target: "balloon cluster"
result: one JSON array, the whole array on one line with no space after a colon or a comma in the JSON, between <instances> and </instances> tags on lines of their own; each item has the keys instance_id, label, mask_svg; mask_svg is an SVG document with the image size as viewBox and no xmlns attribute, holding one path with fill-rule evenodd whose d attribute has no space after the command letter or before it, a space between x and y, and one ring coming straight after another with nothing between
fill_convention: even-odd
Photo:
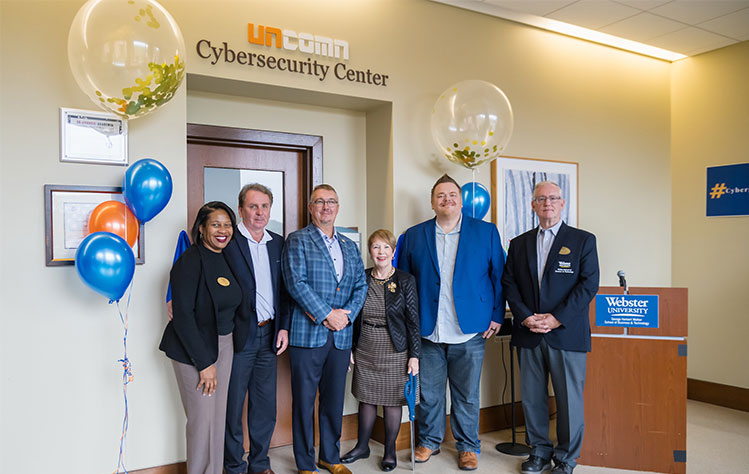
<instances>
[{"instance_id":1,"label":"balloon cluster","mask_svg":"<svg viewBox=\"0 0 749 474\"><path fill-rule=\"evenodd\" d=\"M106 201L97 206L91 214L89 220L89 229L91 233L83 239L76 252L75 263L78 274L82 281L95 291L107 297L111 301L118 301L124 294L133 278L135 267L135 257L131 247L136 243L138 237L139 221L145 223L157 215L169 202L173 188L171 176L165 166L154 159L142 159L131 165L125 173L123 181L123 193L127 205L117 201Z\"/></svg>"},{"instance_id":2,"label":"balloon cluster","mask_svg":"<svg viewBox=\"0 0 749 474\"><path fill-rule=\"evenodd\" d=\"M474 181L476 168L499 157L508 143L513 130L514 118L510 103L503 91L493 84L479 80L465 80L453 85L443 92L434 104L431 117L431 130L433 139L444 158L474 171ZM483 219L490 207L490 195L484 186L475 181L462 186L463 213L474 218Z\"/></svg>"}]
</instances>

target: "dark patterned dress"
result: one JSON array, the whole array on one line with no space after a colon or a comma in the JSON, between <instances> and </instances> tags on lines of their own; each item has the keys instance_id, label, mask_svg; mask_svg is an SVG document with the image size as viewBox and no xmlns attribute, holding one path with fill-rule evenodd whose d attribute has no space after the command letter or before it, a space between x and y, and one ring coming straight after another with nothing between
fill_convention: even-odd
<instances>
[{"instance_id":1,"label":"dark patterned dress","mask_svg":"<svg viewBox=\"0 0 749 474\"><path fill-rule=\"evenodd\" d=\"M358 344L354 353L355 360L352 383L352 394L361 402L375 405L394 406L406 405L404 394L404 386L408 379L408 351L396 352L387 327L385 308L385 288L390 280L377 280L370 276L368 280L369 286L367 296L359 317L363 318ZM416 402L420 399L418 383L417 385Z\"/></svg>"}]
</instances>

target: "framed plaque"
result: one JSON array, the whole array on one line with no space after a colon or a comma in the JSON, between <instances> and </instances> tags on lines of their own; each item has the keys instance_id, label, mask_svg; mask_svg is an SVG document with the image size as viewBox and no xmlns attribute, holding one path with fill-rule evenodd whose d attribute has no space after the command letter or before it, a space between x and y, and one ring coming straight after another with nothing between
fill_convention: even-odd
<instances>
[{"instance_id":1,"label":"framed plaque","mask_svg":"<svg viewBox=\"0 0 749 474\"><path fill-rule=\"evenodd\" d=\"M105 164L126 166L128 162L128 156L127 121L113 114L97 111L64 108L60 108L60 161L65 162Z\"/></svg>"}]
</instances>

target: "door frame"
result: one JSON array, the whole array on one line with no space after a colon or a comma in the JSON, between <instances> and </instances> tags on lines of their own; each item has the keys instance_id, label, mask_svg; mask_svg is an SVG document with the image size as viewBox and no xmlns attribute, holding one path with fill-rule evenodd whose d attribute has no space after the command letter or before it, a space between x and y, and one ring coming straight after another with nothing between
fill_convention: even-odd
<instances>
[{"instance_id":1,"label":"door frame","mask_svg":"<svg viewBox=\"0 0 749 474\"><path fill-rule=\"evenodd\" d=\"M188 123L186 140L188 144L200 144L220 146L248 147L287 150L301 153L303 162L300 170L301 178L298 191L299 207L301 214L302 227L309 225L309 215L306 211L308 197L315 186L322 183L322 167L323 137L319 136L284 132L258 130L220 126ZM204 196L189 192L200 183L193 183L194 178L203 180L202 176L188 176L187 197L188 209L199 209L203 204ZM188 211L188 229L191 224L189 220L194 218Z\"/></svg>"}]
</instances>

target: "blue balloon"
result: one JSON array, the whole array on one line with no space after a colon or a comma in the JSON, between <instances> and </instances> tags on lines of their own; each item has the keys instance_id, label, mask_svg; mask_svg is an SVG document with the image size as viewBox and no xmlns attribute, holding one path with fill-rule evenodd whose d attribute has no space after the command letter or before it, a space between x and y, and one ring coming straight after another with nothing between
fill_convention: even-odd
<instances>
[{"instance_id":1,"label":"blue balloon","mask_svg":"<svg viewBox=\"0 0 749 474\"><path fill-rule=\"evenodd\" d=\"M490 195L487 189L481 184L477 182L469 182L462 186L462 199L463 201L462 212L466 215L479 219L483 219L490 207Z\"/></svg>"},{"instance_id":2,"label":"blue balloon","mask_svg":"<svg viewBox=\"0 0 749 474\"><path fill-rule=\"evenodd\" d=\"M173 188L171 175L163 164L156 160L150 159L142 159L130 165L125 173L123 181L123 193L127 205L141 223L145 223L157 215L167 204L171 197Z\"/></svg>"},{"instance_id":3,"label":"blue balloon","mask_svg":"<svg viewBox=\"0 0 749 474\"><path fill-rule=\"evenodd\" d=\"M119 301L127 289L133 277L135 268L135 258L132 250L125 240L118 235L108 232L96 232L85 237L77 249L75 257L75 266L81 280L95 291L107 297L110 301Z\"/></svg>"}]
</instances>

